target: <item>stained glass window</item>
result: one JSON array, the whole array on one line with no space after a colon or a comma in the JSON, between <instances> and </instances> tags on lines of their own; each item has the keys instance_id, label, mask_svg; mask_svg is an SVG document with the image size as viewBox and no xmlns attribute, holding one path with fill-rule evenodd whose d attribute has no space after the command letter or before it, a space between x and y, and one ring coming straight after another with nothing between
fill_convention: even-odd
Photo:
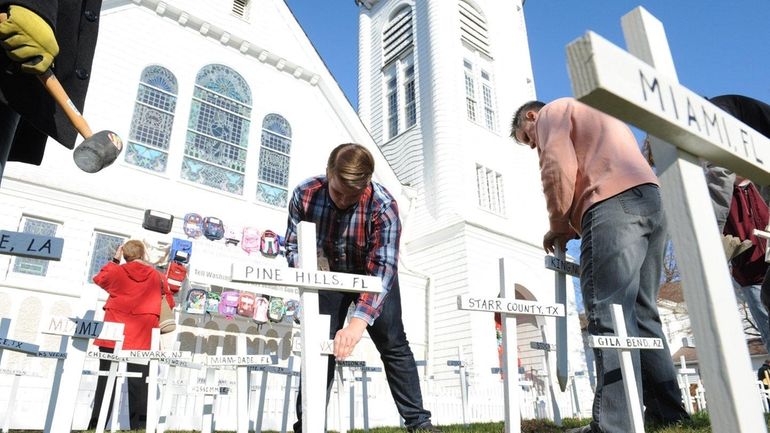
<instances>
[{"instance_id":1,"label":"stained glass window","mask_svg":"<svg viewBox=\"0 0 770 433\"><path fill-rule=\"evenodd\" d=\"M257 194L257 200L278 207L285 207L288 196L288 183L290 163L291 140L292 134L290 125L285 118L275 113L266 115L263 121L258 175Z\"/></svg>"},{"instance_id":2,"label":"stained glass window","mask_svg":"<svg viewBox=\"0 0 770 433\"><path fill-rule=\"evenodd\" d=\"M40 276L46 276L49 264L48 260L20 257L16 257L13 268L13 272L21 273ZM36 219L24 217L22 221L22 232L36 235L49 236L55 236L59 224Z\"/></svg>"},{"instance_id":3,"label":"stained glass window","mask_svg":"<svg viewBox=\"0 0 770 433\"><path fill-rule=\"evenodd\" d=\"M141 76L125 155L126 162L156 172L165 172L168 159L168 153L178 90L176 78L168 69L157 65L151 65L144 69Z\"/></svg>"},{"instance_id":4,"label":"stained glass window","mask_svg":"<svg viewBox=\"0 0 770 433\"><path fill-rule=\"evenodd\" d=\"M126 237L122 236L96 232L91 257L89 272L86 281L90 283L92 279L106 263L112 259L117 248L124 243L127 239Z\"/></svg>"},{"instance_id":5,"label":"stained glass window","mask_svg":"<svg viewBox=\"0 0 770 433\"><path fill-rule=\"evenodd\" d=\"M188 125L182 169L182 178L214 188L238 195L243 195L245 166L247 152L252 98L249 86L241 76L229 67L214 64L206 66L199 71L196 80Z\"/></svg>"}]
</instances>

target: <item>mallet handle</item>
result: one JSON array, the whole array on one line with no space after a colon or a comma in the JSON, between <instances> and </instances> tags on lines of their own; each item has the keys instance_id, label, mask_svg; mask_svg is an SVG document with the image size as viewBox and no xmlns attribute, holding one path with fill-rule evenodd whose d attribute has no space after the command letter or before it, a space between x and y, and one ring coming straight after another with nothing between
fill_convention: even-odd
<instances>
[{"instance_id":1,"label":"mallet handle","mask_svg":"<svg viewBox=\"0 0 770 433\"><path fill-rule=\"evenodd\" d=\"M84 139L90 138L93 134L87 122L71 100L52 71L49 69L42 74L37 76L43 86L64 112L72 125ZM0 23L4 22L8 17L6 13L0 13Z\"/></svg>"}]
</instances>

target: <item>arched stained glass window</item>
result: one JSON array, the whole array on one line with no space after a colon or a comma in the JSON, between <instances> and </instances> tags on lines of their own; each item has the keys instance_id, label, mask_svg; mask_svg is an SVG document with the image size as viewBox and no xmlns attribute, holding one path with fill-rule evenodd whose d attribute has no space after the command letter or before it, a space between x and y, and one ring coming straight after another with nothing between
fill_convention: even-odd
<instances>
[{"instance_id":1,"label":"arched stained glass window","mask_svg":"<svg viewBox=\"0 0 770 433\"><path fill-rule=\"evenodd\" d=\"M168 154L178 91L176 78L168 69L157 65L152 65L145 68L141 75L125 156L126 162L156 172L165 172L168 159Z\"/></svg>"},{"instance_id":2,"label":"arched stained glass window","mask_svg":"<svg viewBox=\"0 0 770 433\"><path fill-rule=\"evenodd\" d=\"M275 113L266 115L263 121L258 175L257 194L257 200L278 207L286 207L288 192L288 182L290 163L291 139L292 135L290 123L283 117Z\"/></svg>"},{"instance_id":3,"label":"arched stained glass window","mask_svg":"<svg viewBox=\"0 0 770 433\"><path fill-rule=\"evenodd\" d=\"M243 195L245 166L247 152L252 98L248 84L237 72L223 65L207 65L197 74L188 126L182 169L182 178L231 193Z\"/></svg>"}]
</instances>

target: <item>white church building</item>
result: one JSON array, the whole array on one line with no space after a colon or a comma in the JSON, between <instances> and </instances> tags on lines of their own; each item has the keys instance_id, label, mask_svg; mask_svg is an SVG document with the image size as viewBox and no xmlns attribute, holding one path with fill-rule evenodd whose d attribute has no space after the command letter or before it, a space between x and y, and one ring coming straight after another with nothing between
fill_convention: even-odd
<instances>
[{"instance_id":1,"label":"white church building","mask_svg":"<svg viewBox=\"0 0 770 433\"><path fill-rule=\"evenodd\" d=\"M367 146L376 157L375 180L386 186L398 200L403 226L399 270L407 336L420 367L425 404L438 424L462 423L458 374L447 362L461 358L467 363L472 421L502 421L502 381L491 369L499 366L493 314L457 310L457 295L497 296L500 290L498 259L504 257L521 299L554 303L554 273L545 268L541 240L548 227L536 153L511 141L506 130L516 107L535 96L522 0L347 0L359 10L358 110L351 106L284 0L104 0L100 17L100 32L84 114L94 131L111 129L123 138L125 148L113 165L93 175L77 170L69 150L49 142L42 167L10 163L0 186L0 229L64 238L61 261L45 261L8 255L0 255L0 336L40 345L41 350L58 350L60 338L39 333L51 315L78 315L92 309L100 319L106 294L90 280L124 240L139 239L162 248L175 238L188 239L182 229L184 215L191 213L222 219L226 228L239 234L245 226L285 233L287 200L294 186L306 178L323 172L329 151L340 143L357 142ZM193 287L214 291L239 290L296 300L298 291L228 281L231 262L283 261L218 241L195 238L187 282L177 296L179 328L166 347L206 354L235 354L237 336L246 334L249 354L275 354L285 366L298 327L289 321L259 325L246 318L191 314L185 311L185 291ZM23 378L10 424L11 429L42 429L55 362L7 352L0 358L0 369L33 369L43 376ZM575 382L575 392L555 393L561 416L589 416L592 397L574 295L568 290L568 321L570 333L570 372ZM555 340L554 320L521 316L517 322L520 365L526 379L547 396L543 353L530 348L530 341ZM370 374L370 426L395 426L400 422L382 374ZM196 396L180 397L169 421L172 430L200 429L200 402ZM264 429L280 430L284 379L274 380L269 391ZM83 377L72 429L84 428L88 420L96 379ZM172 233L164 235L141 228L147 208L175 215ZM217 405L216 430L234 430L235 404L225 395ZM534 393L520 408L525 417L544 416L543 404ZM5 412L13 376L0 375L0 415ZM382 365L372 343L364 340L361 357L372 366ZM329 407L329 428L340 422L334 397Z\"/></svg>"}]
</instances>

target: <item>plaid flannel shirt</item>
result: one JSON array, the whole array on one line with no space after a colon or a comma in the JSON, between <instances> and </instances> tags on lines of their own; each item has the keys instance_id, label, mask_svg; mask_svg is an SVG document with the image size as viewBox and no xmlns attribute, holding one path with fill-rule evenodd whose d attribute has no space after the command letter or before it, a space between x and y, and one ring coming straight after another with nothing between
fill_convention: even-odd
<instances>
[{"instance_id":1,"label":"plaid flannel shirt","mask_svg":"<svg viewBox=\"0 0 770 433\"><path fill-rule=\"evenodd\" d=\"M289 265L295 267L298 252L297 237L297 225L301 220L316 223L317 249L327 257L332 271L375 276L382 278L383 288L380 294L360 293L353 316L364 320L371 326L381 312L384 300L391 289L398 284L397 265L401 225L396 201L383 186L375 182L371 182L356 204L345 210L338 209L329 197L327 176L317 176L304 181L294 190L289 206L289 214L286 236L286 254Z\"/></svg>"}]
</instances>

